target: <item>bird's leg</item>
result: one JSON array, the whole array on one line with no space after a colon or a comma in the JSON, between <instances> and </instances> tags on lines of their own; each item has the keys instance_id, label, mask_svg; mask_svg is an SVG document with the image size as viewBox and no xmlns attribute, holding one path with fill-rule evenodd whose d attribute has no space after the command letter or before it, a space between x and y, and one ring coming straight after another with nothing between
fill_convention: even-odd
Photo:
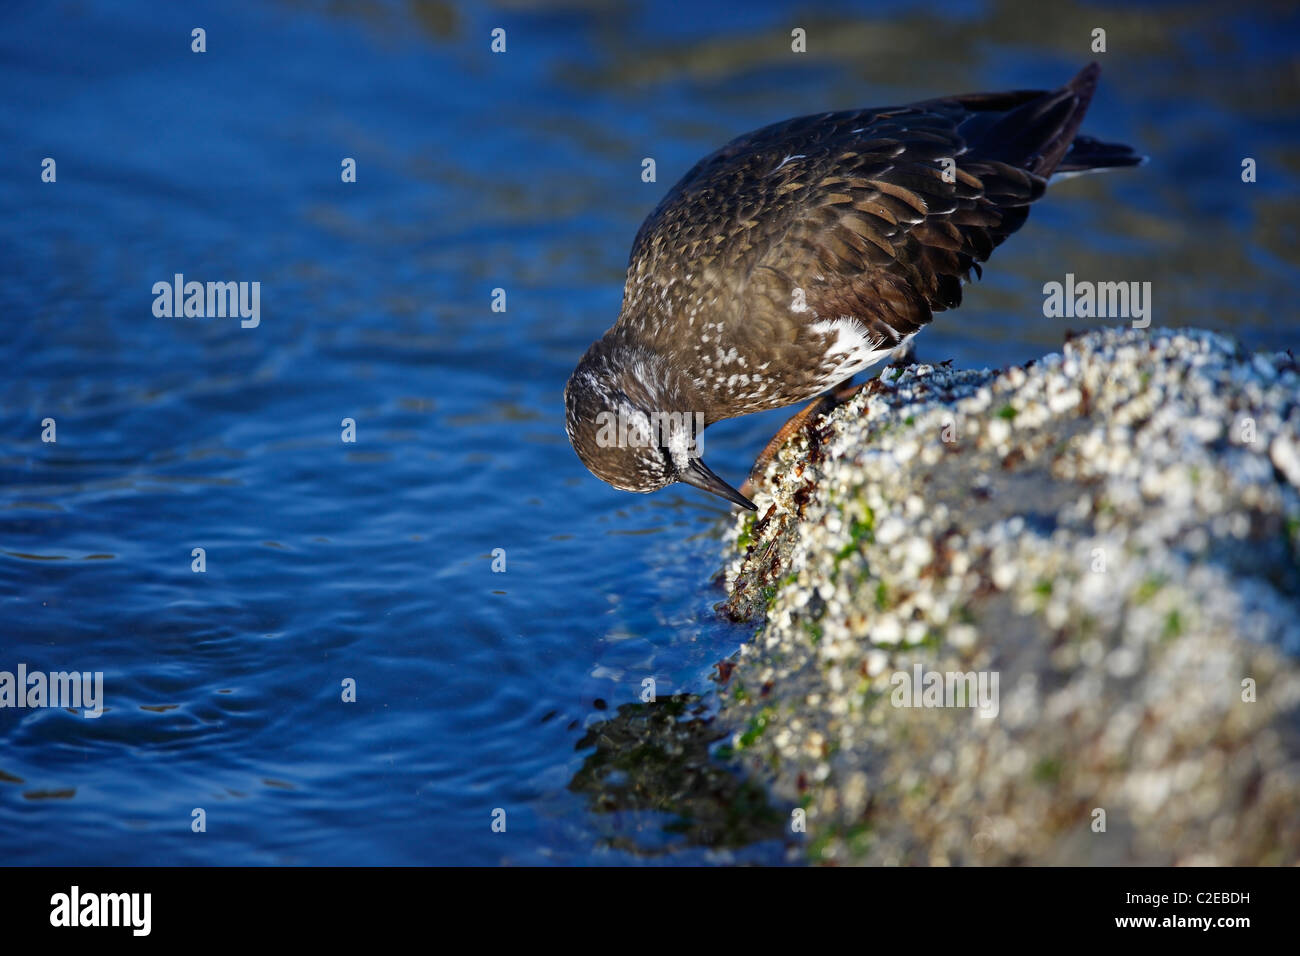
<instances>
[{"instance_id":1,"label":"bird's leg","mask_svg":"<svg viewBox=\"0 0 1300 956\"><path fill-rule=\"evenodd\" d=\"M754 481L765 469L785 442L815 416L828 412L847 401L873 380L855 385L851 376L837 386L816 398L787 421L759 454L748 477L740 489L743 495L752 496ZM891 353L891 367L902 368L916 363L914 346L910 342Z\"/></svg>"},{"instance_id":2,"label":"bird's leg","mask_svg":"<svg viewBox=\"0 0 1300 956\"><path fill-rule=\"evenodd\" d=\"M893 350L890 356L890 363L892 367L904 368L910 365L919 363L916 357L915 335L906 339L903 343Z\"/></svg>"},{"instance_id":3,"label":"bird's leg","mask_svg":"<svg viewBox=\"0 0 1300 956\"><path fill-rule=\"evenodd\" d=\"M786 441L809 421L814 416L835 407L836 402L834 396L828 392L816 398L787 421L759 454L750 472L750 476L742 486L742 494L751 494L744 489L752 489L754 479L760 475Z\"/></svg>"},{"instance_id":4,"label":"bird's leg","mask_svg":"<svg viewBox=\"0 0 1300 956\"><path fill-rule=\"evenodd\" d=\"M832 408L846 402L869 384L871 380L855 385L850 377L825 395L832 403Z\"/></svg>"},{"instance_id":5,"label":"bird's leg","mask_svg":"<svg viewBox=\"0 0 1300 956\"><path fill-rule=\"evenodd\" d=\"M752 492L755 479L761 474L785 442L813 418L830 411L854 395L863 386L853 385L851 376L839 385L817 397L787 421L765 447L756 460L746 481L741 487L741 493L749 496Z\"/></svg>"}]
</instances>

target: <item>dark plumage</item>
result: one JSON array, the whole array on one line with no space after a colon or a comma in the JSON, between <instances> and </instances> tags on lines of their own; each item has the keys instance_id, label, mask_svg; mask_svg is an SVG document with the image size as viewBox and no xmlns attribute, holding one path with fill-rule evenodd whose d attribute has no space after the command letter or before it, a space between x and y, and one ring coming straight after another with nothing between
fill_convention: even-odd
<instances>
[{"instance_id":1,"label":"dark plumage","mask_svg":"<svg viewBox=\"0 0 1300 956\"><path fill-rule=\"evenodd\" d=\"M1024 220L1052 174L1140 163L1132 149L1076 135L1096 85L1099 68L1092 63L1060 90L954 96L900 107L834 112L793 119L739 137L695 165L646 218L632 246L620 318L583 356L566 386L566 428L577 454L594 474L618 488L644 493L683 480L753 509L752 504L706 469L695 454L698 429L721 419L802 402L878 362L932 320L933 314L959 305L964 281Z\"/></svg>"}]
</instances>

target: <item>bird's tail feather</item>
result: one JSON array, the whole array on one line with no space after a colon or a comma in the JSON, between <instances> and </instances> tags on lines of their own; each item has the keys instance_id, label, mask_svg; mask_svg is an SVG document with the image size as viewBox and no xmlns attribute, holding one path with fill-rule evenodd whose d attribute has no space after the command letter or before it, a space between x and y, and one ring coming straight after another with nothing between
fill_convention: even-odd
<instances>
[{"instance_id":1,"label":"bird's tail feather","mask_svg":"<svg viewBox=\"0 0 1300 956\"><path fill-rule=\"evenodd\" d=\"M996 121L983 130L980 153L1017 165L1043 177L1051 175L1068 151L1091 101L1100 71L1099 64L1091 63L1062 88L1039 95L1020 104L999 116Z\"/></svg>"},{"instance_id":2,"label":"bird's tail feather","mask_svg":"<svg viewBox=\"0 0 1300 956\"><path fill-rule=\"evenodd\" d=\"M1123 144L1103 142L1092 137L1078 134L1074 139L1069 150L1056 168L1055 175L1075 174L1111 168L1137 166L1145 162L1147 157L1137 153L1133 148Z\"/></svg>"}]
</instances>

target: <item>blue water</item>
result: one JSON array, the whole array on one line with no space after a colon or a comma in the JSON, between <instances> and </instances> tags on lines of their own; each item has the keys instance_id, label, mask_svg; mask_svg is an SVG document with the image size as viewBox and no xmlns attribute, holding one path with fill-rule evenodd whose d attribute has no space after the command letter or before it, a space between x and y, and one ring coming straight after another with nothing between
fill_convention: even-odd
<instances>
[{"instance_id":1,"label":"blue water","mask_svg":"<svg viewBox=\"0 0 1300 956\"><path fill-rule=\"evenodd\" d=\"M641 219L694 160L736 134L790 115L985 88L1058 85L1087 60L1090 28L1109 25L1102 85L1085 129L1151 153L1147 168L1060 184L994 259L960 311L942 317L918 342L923 358L981 365L1022 361L1060 345L1062 323L1041 318L1042 284L1064 276L1152 281L1156 323L1228 330L1255 348L1296 343L1298 17L1291 5L1076 7L1056 20L1033 3L866 4L716 7L444 4L8 3L0 32L0 366L0 669L103 671L107 712L96 721L60 709L0 710L0 861L7 863L566 863L782 861L786 841L759 838L737 847L674 835L672 809L610 811L572 781L593 754L585 729L638 702L647 677L660 694L709 694L709 672L751 633L716 617L722 505L688 490L631 497L591 479L566 445L562 385L584 347L616 317L628 247ZM261 282L261 321L154 317L152 285L178 273L189 279ZM727 423L710 432L710 464L736 483L782 418L778 413ZM790 53L792 27L808 30L808 54ZM507 29L507 53L489 53L490 29ZM1259 182L1240 182L1244 156L1258 160ZM343 157L357 160L357 183L339 182ZM658 183L640 181L644 156L657 159ZM193 27L206 29L207 53L189 51ZM43 158L57 160L57 182L40 182ZM191 571L192 549L205 548L206 572ZM40 440L45 418L55 419L57 442ZM206 833L191 831L194 809L206 812ZM356 421L356 443L341 440L345 418Z\"/></svg>"}]
</instances>

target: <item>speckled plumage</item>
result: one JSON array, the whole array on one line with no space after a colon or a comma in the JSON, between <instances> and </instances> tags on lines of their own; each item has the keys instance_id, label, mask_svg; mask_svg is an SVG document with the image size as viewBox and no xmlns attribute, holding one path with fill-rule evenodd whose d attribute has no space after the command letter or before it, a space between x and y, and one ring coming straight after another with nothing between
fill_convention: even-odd
<instances>
[{"instance_id":1,"label":"speckled plumage","mask_svg":"<svg viewBox=\"0 0 1300 956\"><path fill-rule=\"evenodd\" d=\"M1131 149L1076 135L1100 71L1093 63L1062 89L959 96L899 107L827 113L789 120L740 137L699 162L673 187L642 225L632 246L620 318L585 354L566 387L566 429L578 455L598 477L622 489L646 492L680 479L748 505L744 499L688 471L668 439L692 449L696 435L658 436L653 447L629 448L596 441L592 423L601 411L699 411L705 424L806 400L881 360L941 312L959 305L964 282L1005 238L1021 226L1053 173L1139 163Z\"/></svg>"}]
</instances>

